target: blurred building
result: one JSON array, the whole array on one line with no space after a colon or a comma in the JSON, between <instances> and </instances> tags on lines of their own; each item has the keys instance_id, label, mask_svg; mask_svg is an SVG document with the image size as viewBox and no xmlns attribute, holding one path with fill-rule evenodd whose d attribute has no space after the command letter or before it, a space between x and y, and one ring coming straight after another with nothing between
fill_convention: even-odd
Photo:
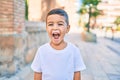
<instances>
[{"instance_id":1,"label":"blurred building","mask_svg":"<svg viewBox=\"0 0 120 80\"><path fill-rule=\"evenodd\" d=\"M46 13L47 15L48 11L54 8L62 8L67 11L68 14L70 19L69 18L70 22L71 27L72 26L76 26L78 22L78 17L76 13L78 8L79 0L29 0L28 4L29 10L28 8L29 12L29 20L32 21L45 21Z\"/></svg>"},{"instance_id":2,"label":"blurred building","mask_svg":"<svg viewBox=\"0 0 120 80\"><path fill-rule=\"evenodd\" d=\"M103 11L103 15L100 15L97 19L97 24L98 22L99 26L110 27L114 26L114 22L117 17L120 16L120 0L102 0L102 3L101 1L97 7L99 7L97 8Z\"/></svg>"},{"instance_id":3,"label":"blurred building","mask_svg":"<svg viewBox=\"0 0 120 80\"><path fill-rule=\"evenodd\" d=\"M29 21L45 21L45 19L47 12L53 8L57 7L58 6L56 0L28 0L28 15Z\"/></svg>"}]
</instances>

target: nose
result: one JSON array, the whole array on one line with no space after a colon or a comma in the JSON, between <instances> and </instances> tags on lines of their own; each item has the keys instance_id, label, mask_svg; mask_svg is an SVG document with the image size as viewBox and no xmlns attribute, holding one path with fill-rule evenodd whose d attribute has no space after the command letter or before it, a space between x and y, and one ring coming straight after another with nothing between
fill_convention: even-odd
<instances>
[{"instance_id":1,"label":"nose","mask_svg":"<svg viewBox=\"0 0 120 80\"><path fill-rule=\"evenodd\" d=\"M55 23L53 29L58 29L58 25L56 24Z\"/></svg>"}]
</instances>

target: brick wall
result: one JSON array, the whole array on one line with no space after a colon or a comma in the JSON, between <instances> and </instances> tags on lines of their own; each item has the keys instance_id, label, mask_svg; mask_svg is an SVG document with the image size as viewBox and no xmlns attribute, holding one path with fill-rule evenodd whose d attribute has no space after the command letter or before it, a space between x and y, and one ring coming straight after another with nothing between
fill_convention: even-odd
<instances>
[{"instance_id":1,"label":"brick wall","mask_svg":"<svg viewBox=\"0 0 120 80\"><path fill-rule=\"evenodd\" d=\"M13 14L14 8L12 7L14 7L13 4L14 4L13 1L14 0L0 0L0 34L10 33L13 32L13 17L14 19Z\"/></svg>"},{"instance_id":2,"label":"brick wall","mask_svg":"<svg viewBox=\"0 0 120 80\"><path fill-rule=\"evenodd\" d=\"M19 32L18 33L24 30L24 24L25 10L24 12L25 8L25 5L24 0L18 0L20 1L14 0L0 0L0 34L10 34L11 32L11 34L15 32Z\"/></svg>"},{"instance_id":3,"label":"brick wall","mask_svg":"<svg viewBox=\"0 0 120 80\"><path fill-rule=\"evenodd\" d=\"M25 0L14 0L14 30L18 33L20 33L24 31L25 27Z\"/></svg>"}]
</instances>

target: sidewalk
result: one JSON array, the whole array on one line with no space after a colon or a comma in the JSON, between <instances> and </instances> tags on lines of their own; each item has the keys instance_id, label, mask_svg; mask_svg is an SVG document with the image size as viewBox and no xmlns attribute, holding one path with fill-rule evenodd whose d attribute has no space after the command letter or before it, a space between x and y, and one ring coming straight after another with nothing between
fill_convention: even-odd
<instances>
[{"instance_id":1,"label":"sidewalk","mask_svg":"<svg viewBox=\"0 0 120 80\"><path fill-rule=\"evenodd\" d=\"M0 77L0 80L34 80L33 77L33 72L30 67L30 64L25 67L20 71L14 75L9 78L5 77Z\"/></svg>"},{"instance_id":2,"label":"sidewalk","mask_svg":"<svg viewBox=\"0 0 120 80\"><path fill-rule=\"evenodd\" d=\"M82 80L120 80L120 44L117 43L111 40L107 39L103 37L98 37L97 42L98 43L93 43L81 41L80 37L80 33L70 33L66 39L70 41L80 48L81 52L82 55L86 65L87 69L83 71L82 72Z\"/></svg>"}]
</instances>

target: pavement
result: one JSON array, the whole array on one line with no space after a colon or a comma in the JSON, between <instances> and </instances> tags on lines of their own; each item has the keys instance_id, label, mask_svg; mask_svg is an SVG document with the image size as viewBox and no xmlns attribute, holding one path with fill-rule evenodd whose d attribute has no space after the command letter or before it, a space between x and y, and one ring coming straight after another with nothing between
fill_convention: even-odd
<instances>
[{"instance_id":1,"label":"pavement","mask_svg":"<svg viewBox=\"0 0 120 80\"><path fill-rule=\"evenodd\" d=\"M0 77L0 80L34 80L33 77L33 72L30 67L30 64L29 64L23 68L22 69L22 70L18 72L14 75L10 77L9 78L4 76L5 77Z\"/></svg>"},{"instance_id":2,"label":"pavement","mask_svg":"<svg viewBox=\"0 0 120 80\"><path fill-rule=\"evenodd\" d=\"M96 43L92 42L86 42L82 41L80 37L80 33L70 33L66 39L78 46L80 50L83 57L83 59L87 68L87 69L81 72L83 74L81 75L82 79L80 80L120 80L120 43L117 43L114 41L113 40L104 38L103 34L99 31L97 31L97 41Z\"/></svg>"},{"instance_id":3,"label":"pavement","mask_svg":"<svg viewBox=\"0 0 120 80\"><path fill-rule=\"evenodd\" d=\"M104 38L103 34L101 32L97 31L97 40L96 44L95 42L86 42L81 40L80 33L78 32L72 32L68 33L65 39L73 43L77 46L78 46L81 52L81 54L85 63L86 67L87 67L86 70L81 71L81 77L82 79L80 80L120 80L120 43L116 43L116 42L109 39ZM24 68L21 73L18 74L10 79L0 79L1 80L33 80L33 71L30 69L30 65L28 65L25 70Z\"/></svg>"}]
</instances>

